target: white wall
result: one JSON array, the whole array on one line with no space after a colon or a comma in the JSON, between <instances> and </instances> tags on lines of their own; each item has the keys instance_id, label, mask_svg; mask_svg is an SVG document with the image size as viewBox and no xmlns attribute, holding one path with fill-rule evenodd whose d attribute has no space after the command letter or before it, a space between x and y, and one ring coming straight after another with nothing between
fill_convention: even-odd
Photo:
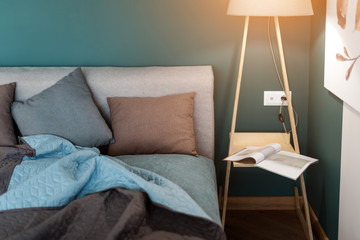
<instances>
[{"instance_id":1,"label":"white wall","mask_svg":"<svg viewBox=\"0 0 360 240\"><path fill-rule=\"evenodd\" d=\"M360 113L351 108L351 107L344 102L343 111L342 147L341 165L340 188L339 225L339 240L351 240L360 239Z\"/></svg>"}]
</instances>

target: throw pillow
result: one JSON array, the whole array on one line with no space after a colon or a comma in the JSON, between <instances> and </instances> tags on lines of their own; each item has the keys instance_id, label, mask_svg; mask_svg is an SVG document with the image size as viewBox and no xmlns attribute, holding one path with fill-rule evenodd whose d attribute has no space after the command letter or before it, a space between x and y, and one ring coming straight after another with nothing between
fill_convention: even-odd
<instances>
[{"instance_id":1,"label":"throw pillow","mask_svg":"<svg viewBox=\"0 0 360 240\"><path fill-rule=\"evenodd\" d=\"M195 140L193 119L194 99L195 93L186 93L159 97L147 97L143 98L131 97L113 97L107 99L109 106L115 143L109 145L109 155L115 156L118 155L135 154L172 153L193 155L197 156L195 145Z\"/></svg>"},{"instance_id":2,"label":"throw pillow","mask_svg":"<svg viewBox=\"0 0 360 240\"><path fill-rule=\"evenodd\" d=\"M91 94L80 68L77 68L71 73L60 80L57 83L38 94L28 99L24 102L14 102L12 106L12 113L15 120L22 135L51 134L59 136L64 138L79 146L88 147L96 147L110 143L112 139L112 133L93 101Z\"/></svg>"},{"instance_id":3,"label":"throw pillow","mask_svg":"<svg viewBox=\"0 0 360 240\"><path fill-rule=\"evenodd\" d=\"M11 84L0 85L0 146L5 146L3 145L9 146L17 144L13 121L11 114L11 104L14 100L15 91L16 85L16 83L9 83Z\"/></svg>"}]
</instances>

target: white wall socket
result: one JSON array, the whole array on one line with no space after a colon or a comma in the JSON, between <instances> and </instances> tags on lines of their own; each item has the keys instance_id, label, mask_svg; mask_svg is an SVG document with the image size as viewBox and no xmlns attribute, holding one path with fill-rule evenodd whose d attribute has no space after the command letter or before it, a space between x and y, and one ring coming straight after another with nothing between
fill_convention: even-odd
<instances>
[{"instance_id":1,"label":"white wall socket","mask_svg":"<svg viewBox=\"0 0 360 240\"><path fill-rule=\"evenodd\" d=\"M264 106L280 106L282 103L281 97L285 96L285 92L283 91L264 91ZM288 106L287 101L285 101L283 105L284 106ZM290 96L292 96L292 92L290 90Z\"/></svg>"}]
</instances>

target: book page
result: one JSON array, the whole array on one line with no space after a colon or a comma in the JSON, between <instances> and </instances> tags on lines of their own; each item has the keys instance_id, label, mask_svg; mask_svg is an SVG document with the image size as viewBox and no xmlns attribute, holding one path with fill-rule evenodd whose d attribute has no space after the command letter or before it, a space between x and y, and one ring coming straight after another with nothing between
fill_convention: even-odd
<instances>
[{"instance_id":1,"label":"book page","mask_svg":"<svg viewBox=\"0 0 360 240\"><path fill-rule=\"evenodd\" d=\"M255 147L253 146L247 147L243 150L232 155L224 159L224 160L231 161L240 161L243 163L253 164L257 164L259 163L268 157L276 153L276 152L280 151L281 147L281 145L277 143L272 143L274 144L270 144L263 147Z\"/></svg>"},{"instance_id":2,"label":"book page","mask_svg":"<svg viewBox=\"0 0 360 240\"><path fill-rule=\"evenodd\" d=\"M306 169L310 165L318 161L317 159L311 158L303 155L282 151L280 152L267 158L267 159L256 165L261 168L272 172L291 179L296 180Z\"/></svg>"},{"instance_id":3,"label":"book page","mask_svg":"<svg viewBox=\"0 0 360 240\"><path fill-rule=\"evenodd\" d=\"M273 143L268 145L267 145L264 147L259 149L258 152L262 154L264 157L265 158L266 158L280 151L281 149L281 145L277 143Z\"/></svg>"},{"instance_id":4,"label":"book page","mask_svg":"<svg viewBox=\"0 0 360 240\"><path fill-rule=\"evenodd\" d=\"M224 159L224 160L231 161L242 161L247 164L255 164L257 158L261 158L264 157L260 154L256 154L256 152L258 148L256 147L251 148L250 146L250 148L246 148L232 155L231 155Z\"/></svg>"}]
</instances>

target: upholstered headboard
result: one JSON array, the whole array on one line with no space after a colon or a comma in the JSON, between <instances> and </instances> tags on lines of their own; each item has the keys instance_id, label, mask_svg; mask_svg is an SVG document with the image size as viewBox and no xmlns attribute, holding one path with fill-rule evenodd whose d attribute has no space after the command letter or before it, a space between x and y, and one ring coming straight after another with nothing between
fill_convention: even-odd
<instances>
[{"instance_id":1,"label":"upholstered headboard","mask_svg":"<svg viewBox=\"0 0 360 240\"><path fill-rule=\"evenodd\" d=\"M106 98L115 96L134 97L155 97L179 93L196 92L194 111L194 120L196 147L199 154L213 159L214 155L214 117L213 86L214 78L211 66L181 66L177 67L81 67L93 95L95 101L107 122L110 123L110 116ZM17 82L15 99L19 101L25 100L52 85L75 69L75 67L4 67L0 69L0 85L6 83Z\"/></svg>"}]
</instances>

